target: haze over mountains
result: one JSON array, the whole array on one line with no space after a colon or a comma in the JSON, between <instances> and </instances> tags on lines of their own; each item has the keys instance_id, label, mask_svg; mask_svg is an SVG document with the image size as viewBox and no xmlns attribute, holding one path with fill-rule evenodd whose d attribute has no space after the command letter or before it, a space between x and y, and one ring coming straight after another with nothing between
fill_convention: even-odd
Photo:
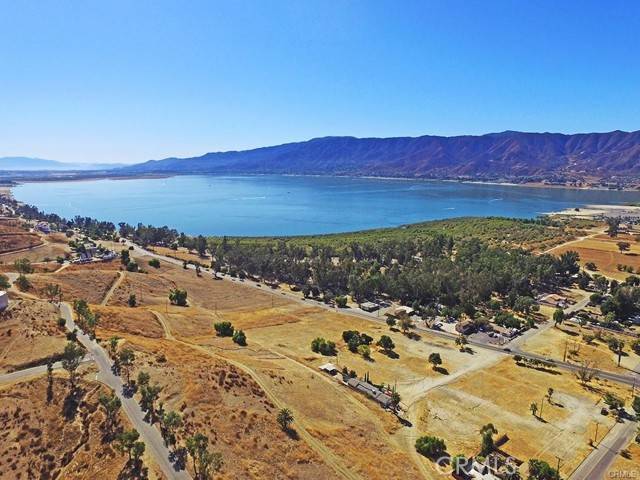
<instances>
[{"instance_id":1,"label":"haze over mountains","mask_svg":"<svg viewBox=\"0 0 640 480\"><path fill-rule=\"evenodd\" d=\"M67 171L78 170L82 171L99 170L106 170L125 166L122 164L102 164L80 163L69 163L51 160L29 157L0 157L0 170L11 171Z\"/></svg>"},{"instance_id":2,"label":"haze over mountains","mask_svg":"<svg viewBox=\"0 0 640 480\"><path fill-rule=\"evenodd\" d=\"M191 158L171 158L143 163L119 169L122 173L253 173L327 175L338 175L441 178L462 176L483 178L494 177L522 177L560 175L592 176L599 177L640 174L640 131L579 134L505 132L477 136L460 136L450 137L432 136L385 138L325 137L307 141L240 151L219 152Z\"/></svg>"}]
</instances>

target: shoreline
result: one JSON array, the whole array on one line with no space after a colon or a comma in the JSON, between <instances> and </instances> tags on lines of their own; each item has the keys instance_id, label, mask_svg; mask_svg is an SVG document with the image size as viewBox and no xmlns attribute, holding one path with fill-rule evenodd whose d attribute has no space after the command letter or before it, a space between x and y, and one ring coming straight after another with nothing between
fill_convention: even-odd
<instances>
[{"instance_id":1,"label":"shoreline","mask_svg":"<svg viewBox=\"0 0 640 480\"><path fill-rule=\"evenodd\" d=\"M121 181L143 179L162 179L183 176L210 176L214 177L235 176L271 176L294 177L339 178L405 181L440 182L511 187L541 188L592 191L613 191L636 192L640 194L640 187L610 188L599 186L580 186L549 184L538 182L515 183L507 181L459 179L436 178L400 177L361 175L338 175L304 174L253 173L164 173L149 174L123 175L102 175L66 178L62 177L40 178L29 179L25 178L10 180L14 185L1 185L0 189L11 189L21 184L29 183L74 182L105 180Z\"/></svg>"}]
</instances>

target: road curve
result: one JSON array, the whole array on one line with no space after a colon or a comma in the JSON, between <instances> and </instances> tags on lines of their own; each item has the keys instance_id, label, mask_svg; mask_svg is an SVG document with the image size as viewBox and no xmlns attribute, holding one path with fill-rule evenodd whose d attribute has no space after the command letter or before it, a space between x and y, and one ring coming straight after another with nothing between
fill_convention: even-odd
<instances>
[{"instance_id":1,"label":"road curve","mask_svg":"<svg viewBox=\"0 0 640 480\"><path fill-rule=\"evenodd\" d=\"M124 396L123 391L124 382L111 371L112 363L106 351L95 341L78 329L73 319L73 314L70 305L63 302L60 306L61 316L66 320L66 328L70 331L77 330L77 339L94 359L99 370L97 380L111 388L122 402L122 409L125 413L134 427L139 433L146 446L146 449L168 480L184 480L192 478L186 471L176 471L169 459L170 454L158 429L144 420L145 414L141 409L138 403L134 398Z\"/></svg>"}]
</instances>

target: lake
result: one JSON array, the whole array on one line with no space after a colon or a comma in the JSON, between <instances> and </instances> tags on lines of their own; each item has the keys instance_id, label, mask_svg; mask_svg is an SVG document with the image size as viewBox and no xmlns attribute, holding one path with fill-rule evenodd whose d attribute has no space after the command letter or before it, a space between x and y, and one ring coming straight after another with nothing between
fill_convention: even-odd
<instances>
[{"instance_id":1,"label":"lake","mask_svg":"<svg viewBox=\"0 0 640 480\"><path fill-rule=\"evenodd\" d=\"M640 201L640 193L596 190L578 190L434 181L330 177L272 176L197 176L193 175L158 179L103 180L61 182L27 183L14 188L14 198L69 218L77 215L88 216L117 223L123 221L134 225L140 222L157 226L167 225L189 234L248 236L318 234L394 226L428 220L465 216L498 216L530 218L543 213L592 204L621 204Z\"/></svg>"}]
</instances>

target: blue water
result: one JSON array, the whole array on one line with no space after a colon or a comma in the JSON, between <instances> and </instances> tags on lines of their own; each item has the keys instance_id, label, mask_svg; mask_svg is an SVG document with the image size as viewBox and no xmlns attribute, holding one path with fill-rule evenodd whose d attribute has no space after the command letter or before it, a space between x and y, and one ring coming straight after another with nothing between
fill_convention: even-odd
<instances>
[{"instance_id":1,"label":"blue water","mask_svg":"<svg viewBox=\"0 0 640 480\"><path fill-rule=\"evenodd\" d=\"M162 179L100 180L69 182L27 183L14 188L14 195L17 199L69 218L78 215L119 222L166 225L188 234L257 236L264 235L292 235L340 232L399 225L427 220L464 216L500 216L530 218L543 213L592 204L640 202L640 193L629 192L522 187L448 182L322 177L266 176L179 176Z\"/></svg>"}]
</instances>

